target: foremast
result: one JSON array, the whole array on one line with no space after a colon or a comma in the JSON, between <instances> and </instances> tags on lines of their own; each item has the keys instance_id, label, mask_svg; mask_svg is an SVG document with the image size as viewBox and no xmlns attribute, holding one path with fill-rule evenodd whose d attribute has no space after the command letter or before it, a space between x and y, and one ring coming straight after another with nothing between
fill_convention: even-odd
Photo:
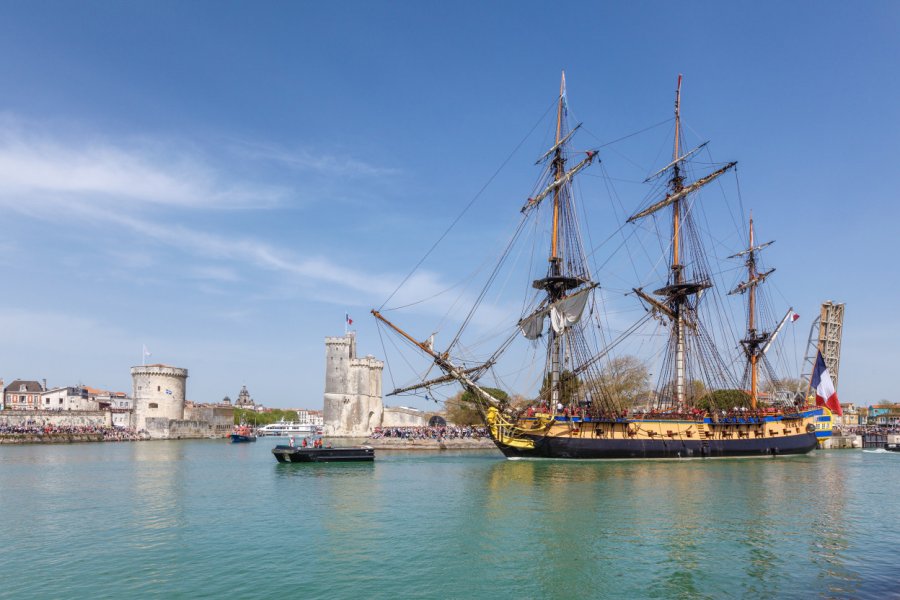
<instances>
[{"instance_id":1,"label":"foremast","mask_svg":"<svg viewBox=\"0 0 900 600\"><path fill-rule=\"evenodd\" d=\"M597 286L591 281L580 245L571 202L571 182L576 174L595 160L596 151L587 151L584 159L567 171L567 145L580 124L568 132L566 126L567 100L565 72L562 71L557 109L554 146L538 159L537 164L551 159L549 172L553 177L540 193L528 199L521 212L526 213L535 208L552 193L553 203L552 207L551 238L547 276L533 282L533 287L546 293L544 307L560 306L563 301L589 291ZM568 333L565 328L551 326L548 331L548 363L547 382L549 390L548 398L551 409L556 410L562 402L562 375L565 364L565 351L564 336ZM542 309L522 321L536 318L543 322ZM581 303L576 320L580 319ZM534 339L526 331L525 336Z\"/></svg>"}]
</instances>

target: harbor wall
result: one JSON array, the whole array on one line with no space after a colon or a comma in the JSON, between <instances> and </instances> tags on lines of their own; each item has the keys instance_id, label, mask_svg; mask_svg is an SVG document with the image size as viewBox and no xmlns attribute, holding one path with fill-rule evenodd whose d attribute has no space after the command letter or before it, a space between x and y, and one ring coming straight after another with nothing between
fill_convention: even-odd
<instances>
[{"instance_id":1,"label":"harbor wall","mask_svg":"<svg viewBox=\"0 0 900 600\"><path fill-rule=\"evenodd\" d=\"M848 449L863 448L863 443L862 436L858 435L834 436L823 441L822 447L828 449Z\"/></svg>"},{"instance_id":2,"label":"harbor wall","mask_svg":"<svg viewBox=\"0 0 900 600\"><path fill-rule=\"evenodd\" d=\"M421 411L404 407L386 407L383 412L383 416L381 424L382 427L420 427L427 426L431 415L432 414Z\"/></svg>"},{"instance_id":3,"label":"harbor wall","mask_svg":"<svg viewBox=\"0 0 900 600\"><path fill-rule=\"evenodd\" d=\"M112 426L112 417L110 411L62 411L18 410L1 410L0 415L0 424L12 426L39 425L68 426Z\"/></svg>"},{"instance_id":4,"label":"harbor wall","mask_svg":"<svg viewBox=\"0 0 900 600\"><path fill-rule=\"evenodd\" d=\"M90 434L67 434L55 433L46 435L34 434L6 434L0 435L0 445L7 444L42 444L65 443L92 442L101 442L105 441L103 435L98 433Z\"/></svg>"},{"instance_id":5,"label":"harbor wall","mask_svg":"<svg viewBox=\"0 0 900 600\"><path fill-rule=\"evenodd\" d=\"M206 421L198 420L173 420L162 418L151 418L145 419L145 430L151 439L191 439L213 437L224 437L231 433L231 425L226 432L218 431L213 425Z\"/></svg>"},{"instance_id":6,"label":"harbor wall","mask_svg":"<svg viewBox=\"0 0 900 600\"><path fill-rule=\"evenodd\" d=\"M184 421L202 421L209 424L210 432L206 435L215 435L225 437L231 434L234 424L234 408L230 406L193 405L189 404L185 406L184 417Z\"/></svg>"}]
</instances>

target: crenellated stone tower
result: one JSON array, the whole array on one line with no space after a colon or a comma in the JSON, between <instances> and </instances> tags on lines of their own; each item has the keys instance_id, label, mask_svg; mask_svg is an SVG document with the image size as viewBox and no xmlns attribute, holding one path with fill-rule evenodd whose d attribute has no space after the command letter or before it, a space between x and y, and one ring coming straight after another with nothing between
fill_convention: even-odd
<instances>
[{"instance_id":1,"label":"crenellated stone tower","mask_svg":"<svg viewBox=\"0 0 900 600\"><path fill-rule=\"evenodd\" d=\"M185 404L187 369L158 364L132 367L134 412L132 425L137 431L146 430L153 437L164 437L168 435L169 421L183 421Z\"/></svg>"},{"instance_id":2,"label":"crenellated stone tower","mask_svg":"<svg viewBox=\"0 0 900 600\"><path fill-rule=\"evenodd\" d=\"M363 358L356 358L356 339L354 331L342 337L326 337L326 372L324 396L324 434L330 436L366 436L376 427L381 425L383 412L382 387L382 375L384 363L370 355Z\"/></svg>"}]
</instances>

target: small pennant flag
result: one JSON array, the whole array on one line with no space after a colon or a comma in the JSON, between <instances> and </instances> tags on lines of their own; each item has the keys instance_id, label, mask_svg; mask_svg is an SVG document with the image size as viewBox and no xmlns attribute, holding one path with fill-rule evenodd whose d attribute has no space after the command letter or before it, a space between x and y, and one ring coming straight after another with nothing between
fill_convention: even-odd
<instances>
[{"instance_id":1,"label":"small pennant flag","mask_svg":"<svg viewBox=\"0 0 900 600\"><path fill-rule=\"evenodd\" d=\"M791 322L793 322L797 321L800 317L800 315L796 313L793 313L790 318Z\"/></svg>"}]
</instances>

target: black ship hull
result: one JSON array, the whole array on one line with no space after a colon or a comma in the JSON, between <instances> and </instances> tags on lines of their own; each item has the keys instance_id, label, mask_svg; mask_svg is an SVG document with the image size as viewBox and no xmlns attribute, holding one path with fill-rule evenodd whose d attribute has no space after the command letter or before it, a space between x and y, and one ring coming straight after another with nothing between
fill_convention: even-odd
<instances>
[{"instance_id":1,"label":"black ship hull","mask_svg":"<svg viewBox=\"0 0 900 600\"><path fill-rule=\"evenodd\" d=\"M272 449L272 453L278 461L283 463L314 462L341 462L374 461L374 449L369 447L333 448L299 448L286 445L279 445Z\"/></svg>"},{"instance_id":2,"label":"black ship hull","mask_svg":"<svg viewBox=\"0 0 900 600\"><path fill-rule=\"evenodd\" d=\"M708 440L665 440L603 439L556 436L530 436L535 446L527 449L510 446L494 440L499 449L509 458L588 459L639 459L684 458L745 457L793 455L806 454L816 448L817 440L814 432L775 438Z\"/></svg>"}]
</instances>

